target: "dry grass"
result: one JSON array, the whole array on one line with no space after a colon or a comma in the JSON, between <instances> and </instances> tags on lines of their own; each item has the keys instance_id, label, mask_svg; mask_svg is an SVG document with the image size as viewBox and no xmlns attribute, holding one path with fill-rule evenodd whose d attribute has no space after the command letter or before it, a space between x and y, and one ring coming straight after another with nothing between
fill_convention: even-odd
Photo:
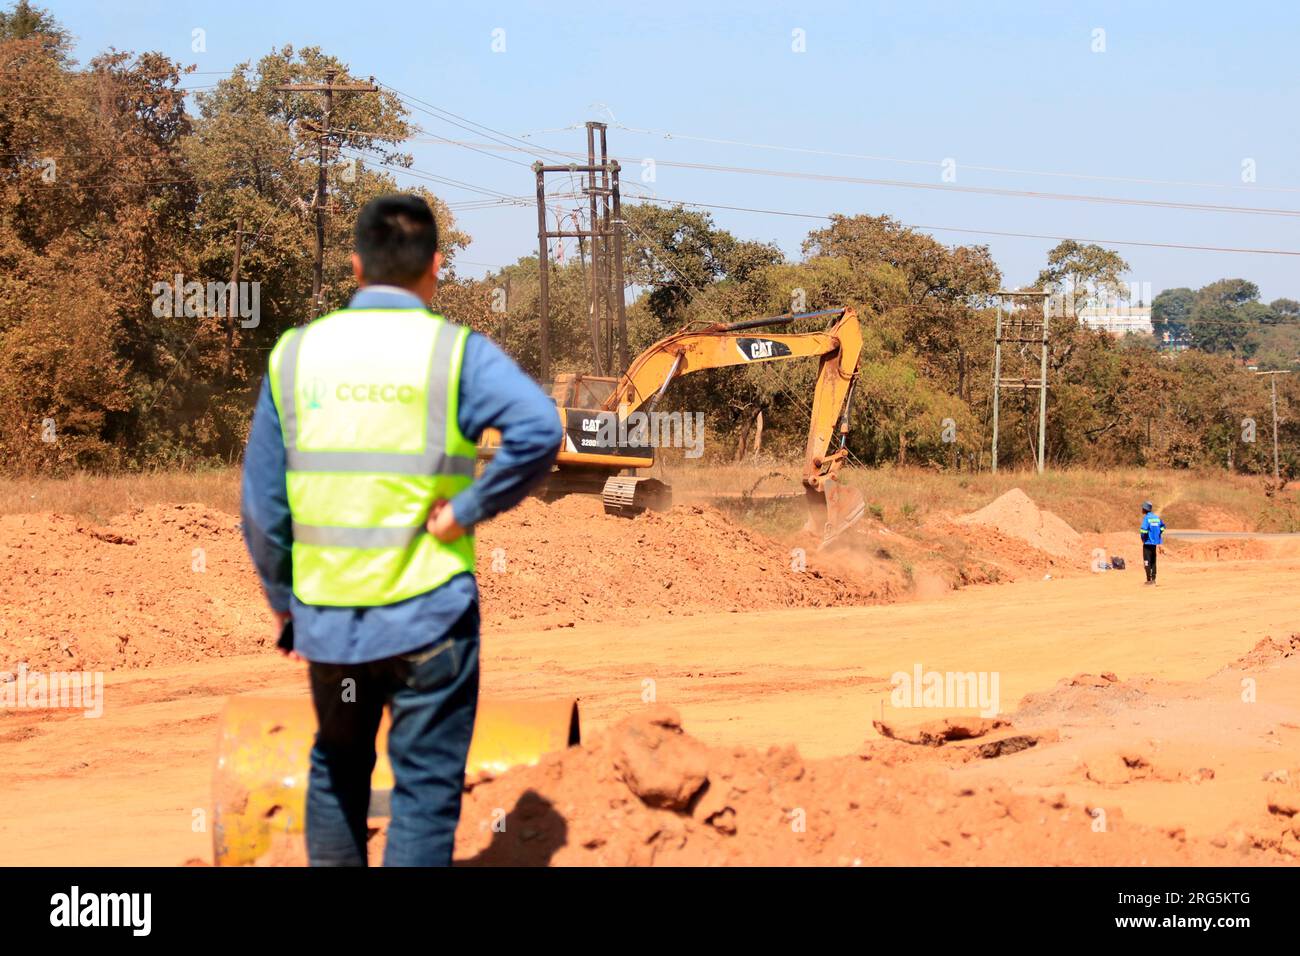
<instances>
[{"instance_id":1,"label":"dry grass","mask_svg":"<svg viewBox=\"0 0 1300 956\"><path fill-rule=\"evenodd\" d=\"M1136 469L1050 471L1041 477L1031 472L968 475L913 468L888 467L872 470L852 469L845 472L849 483L861 490L873 515L890 526L903 527L936 515L965 513L981 507L1015 486L1081 531L1111 531L1137 526L1141 502L1150 499L1171 527L1212 527L1216 530L1300 531L1300 495L1294 487L1274 498L1266 497L1262 480L1216 472L1161 471ZM0 480L0 513L61 512L102 521L133 508L157 504L198 503L229 513L239 512L239 472L238 468L201 471L176 471L114 476L84 475L66 479ZM695 496L730 495L754 491L759 495L799 492L799 463L774 461L736 465L684 460L656 465L650 473L671 483L680 501ZM774 504L758 508L749 516L761 524L797 524L799 508Z\"/></svg>"},{"instance_id":2,"label":"dry grass","mask_svg":"<svg viewBox=\"0 0 1300 956\"><path fill-rule=\"evenodd\" d=\"M959 514L976 510L1008 490L1019 487L1040 505L1058 514L1080 532L1118 531L1138 525L1141 502L1150 499L1170 527L1192 528L1214 526L1214 530L1299 530L1300 498L1293 487L1274 499L1265 495L1263 479L1212 472L1130 469L1049 471L1042 476L1030 471L971 474L934 471L922 468L887 467L869 470L853 468L844 472L847 482L862 491L872 515L893 527L921 522L930 516ZM799 491L799 464L749 463L742 465L700 465L682 461L661 467L662 475L679 495L725 495L756 490L758 494Z\"/></svg>"},{"instance_id":3,"label":"dry grass","mask_svg":"<svg viewBox=\"0 0 1300 956\"><path fill-rule=\"evenodd\" d=\"M235 468L201 471L163 471L140 474L100 475L86 474L64 479L0 480L0 514L55 512L87 517L102 522L113 516L136 508L159 504L198 503L229 513L238 513L240 471Z\"/></svg>"}]
</instances>

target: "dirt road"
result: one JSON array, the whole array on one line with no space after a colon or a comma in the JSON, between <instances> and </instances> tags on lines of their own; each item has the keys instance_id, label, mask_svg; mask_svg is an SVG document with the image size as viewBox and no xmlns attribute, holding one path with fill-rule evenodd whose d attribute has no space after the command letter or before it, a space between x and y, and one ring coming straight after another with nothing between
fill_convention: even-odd
<instances>
[{"instance_id":1,"label":"dirt road","mask_svg":"<svg viewBox=\"0 0 1300 956\"><path fill-rule=\"evenodd\" d=\"M1060 793L1180 839L1275 849L1293 839L1272 823L1289 824L1290 814L1267 810L1269 782L1300 778L1300 657L1281 650L1223 671L1269 637L1283 647L1296 626L1296 557L1165 565L1158 588L1142 588L1140 569L964 589L937 599L875 607L828 607L698 615L682 619L643 614L639 624L624 615L616 628L591 624L485 633L484 692L519 697L568 693L581 698L584 732L589 736L656 700L678 709L687 732L710 746L795 745L804 758L842 757L881 745L872 719L902 724L972 709L926 708L915 715L890 703L891 675L915 670L997 673L1000 710L1019 725L1016 709L1027 694L1026 721L1059 732L1059 742L996 760L953 762L942 748L900 748L953 781L993 779L1023 794ZM252 690L302 691L302 668L266 653L107 674L104 715L90 720L74 712L8 710L0 718L0 747L7 777L0 795L0 864L172 864L211 858L205 820L216 715L225 695ZM1082 674L1113 674L1117 697L1102 699L1088 681L1060 688L1057 682ZM472 800L463 827L464 856L478 848ZM943 862L921 847L902 847L895 862ZM1133 852L1154 863L1169 859L1145 844ZM1244 679L1256 682L1257 703L1240 699ZM1031 862L1054 862L1053 848L1045 845Z\"/></svg>"}]
</instances>

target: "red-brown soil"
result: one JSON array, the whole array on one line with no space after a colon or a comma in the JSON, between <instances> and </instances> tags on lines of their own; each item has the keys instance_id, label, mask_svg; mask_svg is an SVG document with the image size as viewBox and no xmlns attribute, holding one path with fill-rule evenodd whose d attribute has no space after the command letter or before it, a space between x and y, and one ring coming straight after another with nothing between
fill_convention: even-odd
<instances>
[{"instance_id":1,"label":"red-brown soil","mask_svg":"<svg viewBox=\"0 0 1300 956\"><path fill-rule=\"evenodd\" d=\"M477 785L467 794L456 856L463 863L1163 864L1293 862L1300 858L1296 793L1300 774L1300 664L1294 596L1300 553L1290 541L1269 540L1263 549L1173 543L1157 589L1143 589L1134 534L1084 535L1068 553L1044 552L1009 526L943 521L897 530L866 522L825 552L802 538L777 542L696 505L630 521L603 516L594 500L570 499L549 505L533 501L481 530L478 555L484 601L483 694L508 698L577 696L586 736L583 746ZM108 669L102 718L61 710L0 709L0 862L178 864L210 859L209 838L193 821L208 805L216 717L228 695L247 692L303 693L304 668L272 652L270 623L233 516L192 505L142 509L99 525L51 514L0 517L0 668ZM906 710L891 699L891 675L917 667L999 674L1001 706L994 721L959 706ZM1089 574L1092 549L1128 557L1129 571Z\"/></svg>"}]
</instances>

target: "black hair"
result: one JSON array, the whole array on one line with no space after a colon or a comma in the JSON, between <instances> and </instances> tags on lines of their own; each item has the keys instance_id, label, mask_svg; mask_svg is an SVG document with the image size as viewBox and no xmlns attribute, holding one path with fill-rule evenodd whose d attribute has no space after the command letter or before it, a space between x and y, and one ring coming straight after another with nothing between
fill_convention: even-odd
<instances>
[{"instance_id":1,"label":"black hair","mask_svg":"<svg viewBox=\"0 0 1300 956\"><path fill-rule=\"evenodd\" d=\"M359 213L354 230L354 247L361 260L363 277L367 283L399 285L405 286L414 282L427 272L438 247L437 225L432 210L422 197L406 194L380 196L367 203Z\"/></svg>"}]
</instances>

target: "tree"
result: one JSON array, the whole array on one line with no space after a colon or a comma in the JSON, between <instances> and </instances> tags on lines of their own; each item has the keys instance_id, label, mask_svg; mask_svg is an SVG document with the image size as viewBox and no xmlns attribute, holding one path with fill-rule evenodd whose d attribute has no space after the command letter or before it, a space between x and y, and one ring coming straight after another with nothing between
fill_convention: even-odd
<instances>
[{"instance_id":1,"label":"tree","mask_svg":"<svg viewBox=\"0 0 1300 956\"><path fill-rule=\"evenodd\" d=\"M1192 309L1196 293L1192 289L1185 287L1178 287L1164 290L1154 297L1151 305L1152 323L1153 331L1158 340L1174 344L1183 344L1187 338Z\"/></svg>"},{"instance_id":2,"label":"tree","mask_svg":"<svg viewBox=\"0 0 1300 956\"><path fill-rule=\"evenodd\" d=\"M972 397L972 362L986 347L987 334L982 310L1001 283L1001 275L986 246L948 246L887 216L831 216L831 226L810 233L802 246L813 262L826 258L846 260L856 272L876 280L862 289L861 308L901 331L902 345L915 353L917 364L933 382L940 383L968 402ZM890 272L893 281L883 281L882 266Z\"/></svg>"},{"instance_id":3,"label":"tree","mask_svg":"<svg viewBox=\"0 0 1300 956\"><path fill-rule=\"evenodd\" d=\"M10 468L107 466L122 463L141 442L140 415L151 404L153 385L171 374L150 306L152 282L187 267L185 235L197 199L179 147L190 128L179 83L181 68L158 54L111 53L93 59L86 71L73 71L48 36L59 28L46 25L43 32L0 42L0 275L0 345L7 357L0 384L0 450ZM38 440L49 422L58 440Z\"/></svg>"},{"instance_id":4,"label":"tree","mask_svg":"<svg viewBox=\"0 0 1300 956\"><path fill-rule=\"evenodd\" d=\"M72 39L71 35L48 11L32 5L26 0L19 0L11 11L0 11L0 41L37 38L43 54L66 66L68 62Z\"/></svg>"},{"instance_id":5,"label":"tree","mask_svg":"<svg viewBox=\"0 0 1300 956\"><path fill-rule=\"evenodd\" d=\"M889 216L846 216L834 214L830 226L810 232L803 245L803 251L810 256L842 257L860 265L882 263L896 267L908 281L907 302L913 304L934 301L950 304L974 304L997 290L1000 274L986 246L945 247L932 237L905 226Z\"/></svg>"},{"instance_id":6,"label":"tree","mask_svg":"<svg viewBox=\"0 0 1300 956\"><path fill-rule=\"evenodd\" d=\"M1293 322L1300 320L1300 301L1289 298L1279 298L1268 304L1273 317L1273 321L1278 322L1288 321Z\"/></svg>"},{"instance_id":7,"label":"tree","mask_svg":"<svg viewBox=\"0 0 1300 956\"><path fill-rule=\"evenodd\" d=\"M347 77L346 66L316 48L275 50L253 68L246 62L199 100L199 116L189 113L179 81L188 70L156 53L111 52L92 59L86 70L73 69L66 58L66 33L44 13L23 4L0 16L0 351L0 452L10 470L160 466L183 461L229 460L243 444L254 394L264 376L267 351L284 328L309 319L314 230L311 201L316 185L315 145L322 118L320 96L280 94L272 87L290 80L317 79L329 68ZM378 94L336 96L332 123L324 289L331 305L342 305L355 287L349 260L351 223L368 198L399 189L388 170L408 167L412 159L395 147L409 135L405 109L395 96ZM240 281L258 286L259 314L249 327L209 306L210 296L199 292L197 309L159 309L158 285L209 288L230 279L237 227L243 227ZM433 206L449 258L468 241L438 197L418 189Z\"/></svg>"},{"instance_id":8,"label":"tree","mask_svg":"<svg viewBox=\"0 0 1300 956\"><path fill-rule=\"evenodd\" d=\"M1196 294L1189 322L1189 334L1193 346L1203 351L1214 352L1228 352L1244 356L1249 354L1249 335L1253 328L1268 320L1271 314L1268 307L1258 301L1259 291L1256 285L1244 279L1235 278L1219 280L1203 287Z\"/></svg>"},{"instance_id":9,"label":"tree","mask_svg":"<svg viewBox=\"0 0 1300 956\"><path fill-rule=\"evenodd\" d=\"M623 206L627 230L625 273L630 282L649 287L649 307L665 329L674 329L681 324L685 306L708 287L724 278L743 282L761 268L782 261L781 251L771 244L739 240L729 232L715 228L710 214L688 210L679 205L666 208L649 202Z\"/></svg>"},{"instance_id":10,"label":"tree","mask_svg":"<svg viewBox=\"0 0 1300 956\"><path fill-rule=\"evenodd\" d=\"M1128 288L1119 278L1129 270L1129 265L1118 253L1095 244L1085 244L1072 240L1063 240L1048 253L1048 266L1038 275L1037 287L1057 294L1067 307L1056 311L1076 318L1089 299L1095 297L1128 298Z\"/></svg>"}]
</instances>

